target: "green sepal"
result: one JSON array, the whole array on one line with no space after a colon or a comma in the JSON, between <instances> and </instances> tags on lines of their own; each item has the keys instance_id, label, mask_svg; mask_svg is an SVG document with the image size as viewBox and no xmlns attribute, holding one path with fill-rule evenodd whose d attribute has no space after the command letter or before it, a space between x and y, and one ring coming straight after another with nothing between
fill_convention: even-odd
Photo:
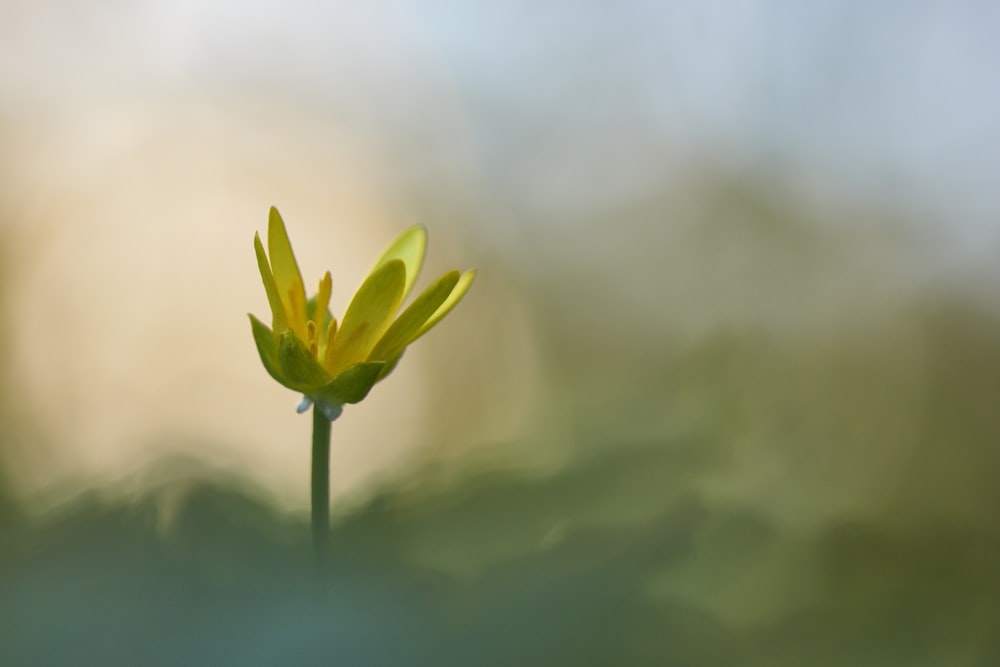
<instances>
[{"instance_id":1,"label":"green sepal","mask_svg":"<svg viewBox=\"0 0 1000 667\"><path fill-rule=\"evenodd\" d=\"M293 331L285 330L277 335L277 356L280 370L284 378L283 385L306 394L313 393L319 388L325 385L330 381L330 377L319 364L311 352Z\"/></svg>"},{"instance_id":2,"label":"green sepal","mask_svg":"<svg viewBox=\"0 0 1000 667\"><path fill-rule=\"evenodd\" d=\"M288 386L281 372L277 355L277 344L272 331L253 315L249 314L253 337L262 363L269 375L281 384Z\"/></svg>"},{"instance_id":3,"label":"green sepal","mask_svg":"<svg viewBox=\"0 0 1000 667\"><path fill-rule=\"evenodd\" d=\"M328 403L357 403L364 399L379 378L381 372L386 365L385 361L374 361L354 364L339 374L320 389L311 392L310 396Z\"/></svg>"},{"instance_id":4,"label":"green sepal","mask_svg":"<svg viewBox=\"0 0 1000 667\"><path fill-rule=\"evenodd\" d=\"M378 375L377 381L381 381L391 373L396 367L405 352L405 349L398 352L385 362L385 365Z\"/></svg>"}]
</instances>

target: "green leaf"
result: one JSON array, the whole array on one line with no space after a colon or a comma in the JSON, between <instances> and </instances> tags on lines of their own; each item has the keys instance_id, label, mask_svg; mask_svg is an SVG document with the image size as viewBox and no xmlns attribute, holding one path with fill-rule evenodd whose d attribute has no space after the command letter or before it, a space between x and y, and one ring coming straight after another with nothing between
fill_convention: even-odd
<instances>
[{"instance_id":1,"label":"green leaf","mask_svg":"<svg viewBox=\"0 0 1000 667\"><path fill-rule=\"evenodd\" d=\"M324 386L311 394L322 400L332 403L357 403L364 399L378 379L380 374L386 363L381 361L364 362L353 365L345 370Z\"/></svg>"},{"instance_id":2,"label":"green leaf","mask_svg":"<svg viewBox=\"0 0 1000 667\"><path fill-rule=\"evenodd\" d=\"M285 379L283 384L297 391L308 394L329 382L330 377L318 363L313 355L295 333L290 330L286 330L278 335L277 356L281 372Z\"/></svg>"}]
</instances>

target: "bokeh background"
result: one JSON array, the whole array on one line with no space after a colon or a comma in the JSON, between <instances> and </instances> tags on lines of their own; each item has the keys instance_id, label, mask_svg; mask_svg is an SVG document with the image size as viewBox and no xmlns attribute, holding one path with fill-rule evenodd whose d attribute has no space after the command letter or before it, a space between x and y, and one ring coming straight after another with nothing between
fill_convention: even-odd
<instances>
[{"instance_id":1,"label":"bokeh background","mask_svg":"<svg viewBox=\"0 0 1000 667\"><path fill-rule=\"evenodd\" d=\"M556 2L97 2L10 2L0 5L0 653L1 664L704 665L1000 665L1000 262L1000 86L1000 7L987 2ZM334 550L329 591L317 594L307 537L309 419L293 413L298 398L266 377L252 344L246 313L267 314L250 242L273 204L283 211L307 281L333 271L335 312L342 309L385 242L414 221L431 229L427 273L476 266L480 274L469 296L362 405L349 407L333 429Z\"/></svg>"}]
</instances>

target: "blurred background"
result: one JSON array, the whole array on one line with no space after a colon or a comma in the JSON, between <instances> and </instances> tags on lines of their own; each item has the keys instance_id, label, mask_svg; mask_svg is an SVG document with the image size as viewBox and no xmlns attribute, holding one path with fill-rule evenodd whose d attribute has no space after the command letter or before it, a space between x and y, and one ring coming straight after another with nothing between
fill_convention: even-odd
<instances>
[{"instance_id":1,"label":"blurred background","mask_svg":"<svg viewBox=\"0 0 1000 667\"><path fill-rule=\"evenodd\" d=\"M1000 7L984 2L619 2L165 2L12 2L0 6L0 664L63 664L1000 665L1000 483L1000 202L995 181L1000 169ZM333 429L334 550L329 594L316 596L307 535L310 420L293 412L299 397L273 382L259 365L245 313L268 313L251 246L272 204L282 211L308 284L332 270L334 313L342 310L387 240L415 221L429 226L430 246L422 286L445 269L480 269L466 300L361 405L348 407Z\"/></svg>"}]
</instances>

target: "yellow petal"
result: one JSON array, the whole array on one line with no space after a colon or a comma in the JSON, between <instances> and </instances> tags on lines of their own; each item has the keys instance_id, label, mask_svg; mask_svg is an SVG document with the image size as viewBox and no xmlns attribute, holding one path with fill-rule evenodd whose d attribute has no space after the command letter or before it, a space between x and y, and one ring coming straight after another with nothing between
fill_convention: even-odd
<instances>
[{"instance_id":1,"label":"yellow petal","mask_svg":"<svg viewBox=\"0 0 1000 667\"><path fill-rule=\"evenodd\" d=\"M408 295L420 271L426 251L427 241L427 231L422 225L416 225L407 229L392 242L375 265L375 270L393 260L401 260L405 266L405 281L402 296L403 300Z\"/></svg>"},{"instance_id":2,"label":"yellow petal","mask_svg":"<svg viewBox=\"0 0 1000 667\"><path fill-rule=\"evenodd\" d=\"M331 363L327 370L333 377L354 363L365 360L376 343L389 326L401 303L406 271L403 261L395 258L382 265L371 273L356 293L342 320L333 342L333 347L329 355Z\"/></svg>"},{"instance_id":3,"label":"yellow petal","mask_svg":"<svg viewBox=\"0 0 1000 667\"><path fill-rule=\"evenodd\" d=\"M333 342L336 334L338 324L336 318L331 318L327 328L324 343L321 347L323 356L318 358L326 370L331 367L332 363Z\"/></svg>"},{"instance_id":4,"label":"yellow petal","mask_svg":"<svg viewBox=\"0 0 1000 667\"><path fill-rule=\"evenodd\" d=\"M388 360L403 349L416 333L437 311L453 291L460 278L459 271L452 271L445 274L429 287L403 311L378 342L368 358L370 360Z\"/></svg>"},{"instance_id":5,"label":"yellow petal","mask_svg":"<svg viewBox=\"0 0 1000 667\"><path fill-rule=\"evenodd\" d=\"M276 208L271 207L269 215L268 232L268 250L273 274L287 317L289 325L303 340L306 334L306 299L302 277L296 260L282 219Z\"/></svg>"},{"instance_id":6,"label":"yellow petal","mask_svg":"<svg viewBox=\"0 0 1000 667\"><path fill-rule=\"evenodd\" d=\"M272 313L272 328L276 333L288 328L287 319L283 303L280 297L276 283L262 245L259 235L255 234L254 241L256 257L259 269Z\"/></svg>"},{"instance_id":7,"label":"yellow petal","mask_svg":"<svg viewBox=\"0 0 1000 667\"><path fill-rule=\"evenodd\" d=\"M408 345L422 336L441 320L448 312L458 304L470 287L476 275L476 271L472 270L463 274L448 297L444 302L434 313L406 343Z\"/></svg>"}]
</instances>

